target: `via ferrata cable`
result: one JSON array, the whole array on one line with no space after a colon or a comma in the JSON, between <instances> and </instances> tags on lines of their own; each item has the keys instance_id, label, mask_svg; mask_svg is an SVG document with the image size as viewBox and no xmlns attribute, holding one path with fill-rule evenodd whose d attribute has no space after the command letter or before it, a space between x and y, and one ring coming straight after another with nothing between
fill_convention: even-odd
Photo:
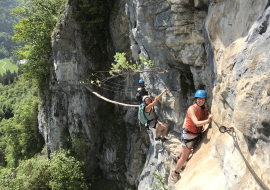
<instances>
[{"instance_id":1,"label":"via ferrata cable","mask_svg":"<svg viewBox=\"0 0 270 190\"><path fill-rule=\"evenodd\" d=\"M246 165L251 173L255 179L256 181L260 186L263 190L269 190L269 189L262 181L255 172L250 165L244 156L241 150L237 141L237 137L233 127L227 128L224 126L218 126L217 122L216 121L212 119L212 120L216 125L219 129L219 130L221 133L225 133L225 132L230 135L233 139L234 144L237 149L238 150Z\"/></svg>"}]
</instances>

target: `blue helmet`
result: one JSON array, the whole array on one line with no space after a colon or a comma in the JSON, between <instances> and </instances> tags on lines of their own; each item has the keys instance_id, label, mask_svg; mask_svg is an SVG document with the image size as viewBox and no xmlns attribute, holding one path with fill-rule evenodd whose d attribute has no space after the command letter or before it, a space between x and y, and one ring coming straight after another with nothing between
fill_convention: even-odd
<instances>
[{"instance_id":1,"label":"blue helmet","mask_svg":"<svg viewBox=\"0 0 270 190\"><path fill-rule=\"evenodd\" d=\"M207 98L207 93L203 90L197 90L194 96L196 98L200 97Z\"/></svg>"},{"instance_id":2,"label":"blue helmet","mask_svg":"<svg viewBox=\"0 0 270 190\"><path fill-rule=\"evenodd\" d=\"M139 81L139 84L144 82L141 78Z\"/></svg>"}]
</instances>

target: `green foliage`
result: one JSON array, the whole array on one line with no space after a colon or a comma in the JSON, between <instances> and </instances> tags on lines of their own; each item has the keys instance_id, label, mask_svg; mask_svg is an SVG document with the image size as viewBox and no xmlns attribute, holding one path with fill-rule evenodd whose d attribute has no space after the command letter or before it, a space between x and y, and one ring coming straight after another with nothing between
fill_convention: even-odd
<instances>
[{"instance_id":1,"label":"green foliage","mask_svg":"<svg viewBox=\"0 0 270 190\"><path fill-rule=\"evenodd\" d=\"M154 176L158 181L159 182L154 184L154 185L156 189L157 190L169 190L169 189L165 183L166 179L167 178L164 178L156 173L155 172L151 174L155 175Z\"/></svg>"},{"instance_id":2,"label":"green foliage","mask_svg":"<svg viewBox=\"0 0 270 190\"><path fill-rule=\"evenodd\" d=\"M50 162L50 166L49 170L51 175L51 179L49 183L52 188L52 189L61 190L73 190L75 189L80 190L87 189L87 185L86 185L81 168L82 168L83 164L75 159L74 157L67 155L70 153L67 151L61 150L54 154L53 153L53 158Z\"/></svg>"},{"instance_id":3,"label":"green foliage","mask_svg":"<svg viewBox=\"0 0 270 190\"><path fill-rule=\"evenodd\" d=\"M112 65L111 69L109 73L110 73L110 75L114 76L115 72L117 74L119 74L123 72L128 72L128 70L132 70L136 72L137 71L141 70L141 65L132 64L132 62L131 61L127 61L126 56L125 58L125 53L118 53L118 51L114 57L115 64L112 63L111 65ZM147 66L153 66L153 62L151 60L147 61L142 57L140 57L140 58L143 63L147 62Z\"/></svg>"},{"instance_id":4,"label":"green foliage","mask_svg":"<svg viewBox=\"0 0 270 190\"><path fill-rule=\"evenodd\" d=\"M113 77L109 77L105 80L109 80L109 79L114 77L115 76L122 76L133 75L137 73L143 72L142 65L137 65L134 63L133 65L132 61L128 61L126 57L126 53L118 53L118 52L114 55L114 59L115 63L112 63L111 66L112 66L109 72L109 74ZM144 59L146 58L140 57L141 62L146 64L147 67L151 67L154 66L154 62L150 60L148 60ZM91 84L95 84L95 85L100 87L103 84L97 79L95 80L91 80ZM91 75L94 76L98 73L94 74ZM102 78L104 78L103 76Z\"/></svg>"},{"instance_id":5,"label":"green foliage","mask_svg":"<svg viewBox=\"0 0 270 190\"><path fill-rule=\"evenodd\" d=\"M16 172L14 168L4 168L0 170L0 188L3 190L17 189L15 187L15 182Z\"/></svg>"},{"instance_id":6,"label":"green foliage","mask_svg":"<svg viewBox=\"0 0 270 190\"><path fill-rule=\"evenodd\" d=\"M20 59L26 59L27 63L23 65L23 70L27 79L33 79L37 83L39 88L41 88L48 83L49 73L49 59L51 55L52 51L51 42L51 35L55 26L57 22L57 17L58 13L61 9L66 0L28 0L24 1L22 0L22 4L13 10L11 14L18 16L19 20L14 26L14 35L11 39L15 42L24 44L24 46L18 46L15 51L16 56Z\"/></svg>"},{"instance_id":7,"label":"green foliage","mask_svg":"<svg viewBox=\"0 0 270 190\"><path fill-rule=\"evenodd\" d=\"M71 143L71 147L68 147L68 150L71 156L75 157L76 159L81 160L84 158L85 149L87 148L85 143L84 142L84 135L77 133L72 133L71 136L68 136L63 134L63 136L66 136L67 140ZM80 128L82 124L80 120L79 121L79 125L78 127Z\"/></svg>"},{"instance_id":8,"label":"green foliage","mask_svg":"<svg viewBox=\"0 0 270 190\"><path fill-rule=\"evenodd\" d=\"M0 165L5 166L6 162L8 167L14 167L18 165L18 161L22 159L28 159L34 156L38 152L40 152L44 144L44 140L38 129L38 121L37 117L38 113L38 97L37 88L34 84L29 81L28 82L23 79L23 77L20 77L19 81L9 85L4 86L0 84L0 160L2 160Z\"/></svg>"},{"instance_id":9,"label":"green foliage","mask_svg":"<svg viewBox=\"0 0 270 190\"><path fill-rule=\"evenodd\" d=\"M49 186L50 173L49 169L49 165L48 161L44 159L38 160L35 158L33 158L20 162L19 167L12 171L16 171L16 177L13 182L13 185L17 188L15 189L26 190L37 190L41 188L42 186L42 189L50 189Z\"/></svg>"},{"instance_id":10,"label":"green foliage","mask_svg":"<svg viewBox=\"0 0 270 190\"><path fill-rule=\"evenodd\" d=\"M82 169L83 163L79 162L73 156L69 156L69 152L62 150L55 152L52 159L48 162L45 157L38 158L32 158L21 162L17 168L4 168L0 170L0 189L3 190L17 189L20 190L34 190L45 189L66 190L71 189L82 190L87 189L87 185L83 176Z\"/></svg>"},{"instance_id":11,"label":"green foliage","mask_svg":"<svg viewBox=\"0 0 270 190\"><path fill-rule=\"evenodd\" d=\"M0 3L0 59L2 59L11 55L12 47L16 44L14 43L13 43L11 39L13 35L13 30L12 26L15 21L16 23L16 18L10 18L10 14L11 10L17 6L17 0L1 0Z\"/></svg>"},{"instance_id":12,"label":"green foliage","mask_svg":"<svg viewBox=\"0 0 270 190\"><path fill-rule=\"evenodd\" d=\"M19 61L18 57L14 56L16 55L11 55L10 58L10 62L14 65L20 66L19 65Z\"/></svg>"},{"instance_id":13,"label":"green foliage","mask_svg":"<svg viewBox=\"0 0 270 190\"><path fill-rule=\"evenodd\" d=\"M0 83L4 84L2 85L7 85L11 84L18 79L18 76L22 73L21 68L22 67L19 67L18 72L17 74L15 71L12 73L11 74L10 70L6 70L6 71L7 72L2 75L0 75Z\"/></svg>"}]
</instances>

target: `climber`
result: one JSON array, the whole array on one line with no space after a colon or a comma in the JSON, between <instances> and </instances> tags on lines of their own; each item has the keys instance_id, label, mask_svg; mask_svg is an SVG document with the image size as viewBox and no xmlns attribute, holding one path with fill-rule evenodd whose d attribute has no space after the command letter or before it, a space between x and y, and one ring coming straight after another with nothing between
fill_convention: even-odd
<instances>
[{"instance_id":1,"label":"climber","mask_svg":"<svg viewBox=\"0 0 270 190\"><path fill-rule=\"evenodd\" d=\"M146 87L144 82L141 78L139 81L139 84L141 88L141 93L140 93L142 97L144 96L148 96L148 91L146 91L145 87Z\"/></svg>"},{"instance_id":2,"label":"climber","mask_svg":"<svg viewBox=\"0 0 270 190\"><path fill-rule=\"evenodd\" d=\"M141 88L138 88L137 91L136 98L139 102L139 104L142 104L142 97L141 92Z\"/></svg>"},{"instance_id":3,"label":"climber","mask_svg":"<svg viewBox=\"0 0 270 190\"><path fill-rule=\"evenodd\" d=\"M168 129L168 127L163 124L159 121L158 122L158 118L153 108L162 96L163 94L167 92L167 89L163 90L161 94L160 94L152 101L149 96L145 96L143 97L143 101L145 104L145 110L144 114L148 121L149 120L153 120L149 122L149 127L156 128L156 135L155 139L156 141L160 140L160 137L158 137L160 129L161 130L163 130L162 135L161 141L163 142L167 140L168 140L165 136Z\"/></svg>"},{"instance_id":4,"label":"climber","mask_svg":"<svg viewBox=\"0 0 270 190\"><path fill-rule=\"evenodd\" d=\"M200 137L203 131L204 131L203 126L210 122L213 116L212 114L206 115L209 111L209 109L205 108L205 104L207 96L206 92L203 90L197 90L194 97L195 97L195 103L188 108L186 118L185 129L183 130L182 137L182 148L179 154L179 156L174 158L173 160L177 163L176 166L175 170L172 171L172 176L175 182L176 183L180 178L180 170L188 158L192 147L193 147L195 143Z\"/></svg>"}]
</instances>

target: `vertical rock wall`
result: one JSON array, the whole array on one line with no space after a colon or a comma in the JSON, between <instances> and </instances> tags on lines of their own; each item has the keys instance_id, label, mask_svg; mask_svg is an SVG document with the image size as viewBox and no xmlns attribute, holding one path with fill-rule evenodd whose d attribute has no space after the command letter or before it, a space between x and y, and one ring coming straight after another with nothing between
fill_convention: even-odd
<instances>
[{"instance_id":1,"label":"vertical rock wall","mask_svg":"<svg viewBox=\"0 0 270 190\"><path fill-rule=\"evenodd\" d=\"M207 59L206 47L203 34L203 23L207 15L208 2L200 2L184 1L180 0L172 1L161 0L157 1L145 0L134 0L126 2L126 12L129 22L129 35L131 44L130 48L132 52L133 58L139 62L139 56L143 56L154 61L154 66L165 70L169 68L174 68L174 71L163 75L151 73L144 73L140 76L147 82L147 89L155 96L159 94L165 88L169 90L162 98L156 109L160 120L169 127L168 136L170 138L169 142L163 143L154 141L155 134L153 130L149 132L151 143L147 156L147 161L140 177L138 189L153 189L156 181L152 173L155 172L168 179L170 174L171 166L171 159L173 155L177 154L181 147L179 131L184 122L188 106L191 105L195 90L199 89L205 89L209 95L208 104L211 105L212 93L211 93L215 80L211 77L213 73ZM174 184L168 181L170 185Z\"/></svg>"},{"instance_id":2,"label":"vertical rock wall","mask_svg":"<svg viewBox=\"0 0 270 190\"><path fill-rule=\"evenodd\" d=\"M95 189L155 189L154 184L158 182L151 173L155 172L166 178L166 183L173 189L261 189L248 170L239 153L234 147L232 137L227 134L221 134L218 130L218 126L234 127L240 148L252 167L265 184L270 186L269 155L270 130L269 111L270 92L269 69L269 4L267 0L258 1L254 0L149 0L116 0L110 14L109 29L105 38L106 44L100 43L91 32L86 32L75 20L73 15L79 0L70 0L53 36L53 51L50 89L51 95L41 107L39 114L40 130L43 134L49 151L48 155L62 146L72 146L66 137L79 134L84 146L80 146L82 159L86 162L87 175L103 173L103 180L99 185L93 184ZM91 53L91 49L98 46L109 55L108 63L112 62L112 57L115 52L124 52L140 65L140 55L155 62L154 67L164 70L173 68L172 72L166 74L144 73L139 76L131 76L126 81L126 87L120 89L119 93L114 93L93 87L98 92L111 99L125 101L132 104L136 103L134 97L138 79L144 79L152 96L157 96L165 87L169 90L159 102L156 108L160 120L169 127L168 134L169 141L163 143L154 141L155 133L154 129L147 131L136 126L137 109L109 105L88 92L79 82L93 71L99 68L99 63ZM176 184L171 180L170 173L176 165L172 162L172 156L178 154L181 148L179 130L184 122L187 108L191 104L196 89L205 89L208 95L207 104L211 108L215 120L205 133L202 142L193 152L189 161L181 174L181 180Z\"/></svg>"},{"instance_id":3,"label":"vertical rock wall","mask_svg":"<svg viewBox=\"0 0 270 190\"><path fill-rule=\"evenodd\" d=\"M215 75L217 80L216 85L213 90L212 112L216 113L215 120L220 123L228 127L234 127L238 138L240 147L244 155L255 171L265 184L270 187L269 157L270 159L269 138L268 132L269 130L269 102L270 98L268 93L269 79L269 57L267 56L269 49L269 44L268 40L270 34L268 29L269 23L269 1L238 1L213 1L209 8L209 13L205 23L206 32L212 47L214 54L213 60L216 66L216 71ZM215 125L213 125L213 135L215 142L211 150L216 149L213 155L218 156L223 164L223 173L225 180L224 189L260 189L259 185L255 182L254 178L244 164L242 159L237 152L231 153L232 138L227 135L222 135L218 133Z\"/></svg>"},{"instance_id":4,"label":"vertical rock wall","mask_svg":"<svg viewBox=\"0 0 270 190\"><path fill-rule=\"evenodd\" d=\"M154 61L156 66L164 69L175 67L179 71L164 76L147 73L142 74L141 78L147 81L149 90L155 95L165 88L170 90L157 107L159 116L169 127L169 141L163 144L154 142L154 131L150 132L151 145L147 157L147 161L141 175L138 189L154 189L153 185L156 181L151 173L156 172L167 179L169 186L174 186L173 180L169 177L170 172L175 166L171 160L172 156L179 153L179 140L178 129L182 126L187 108L193 95L194 90L205 89L209 95L208 104L215 115L213 125L207 130L200 146L196 149L182 174L182 178L175 188L180 189L260 189L260 187L244 163L239 153L234 147L232 138L228 135L220 134L217 127L222 125L235 128L240 147L248 161L265 184L269 186L269 136L268 113L269 94L268 90L269 78L268 58L267 54L269 33L268 32L268 1L186 1L182 0L154 1L135 0L127 2L127 14L130 24L131 48L135 61L139 54ZM186 95L181 81L186 80L185 75L191 76L194 89L190 85Z\"/></svg>"}]
</instances>

